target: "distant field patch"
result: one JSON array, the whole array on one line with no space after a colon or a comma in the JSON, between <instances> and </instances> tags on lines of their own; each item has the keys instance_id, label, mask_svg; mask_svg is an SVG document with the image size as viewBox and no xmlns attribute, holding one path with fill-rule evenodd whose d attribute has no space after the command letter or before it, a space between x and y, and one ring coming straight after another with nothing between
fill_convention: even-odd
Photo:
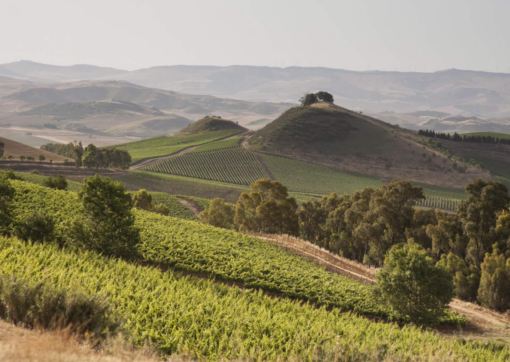
<instances>
[{"instance_id":1,"label":"distant field patch","mask_svg":"<svg viewBox=\"0 0 510 362\"><path fill-rule=\"evenodd\" d=\"M148 158L170 155L188 147L198 145L234 135L240 131L234 130L228 130L226 131L218 131L203 133L195 135L176 137L171 137L163 136L117 145L115 147L126 150L132 155L132 163Z\"/></svg>"},{"instance_id":2,"label":"distant field patch","mask_svg":"<svg viewBox=\"0 0 510 362\"><path fill-rule=\"evenodd\" d=\"M155 164L147 166L145 170L150 171L184 176L208 180L218 181L242 185L249 185L256 180L269 177L255 157L252 153L242 148L237 147L197 153L189 153L176 157L167 159Z\"/></svg>"}]
</instances>

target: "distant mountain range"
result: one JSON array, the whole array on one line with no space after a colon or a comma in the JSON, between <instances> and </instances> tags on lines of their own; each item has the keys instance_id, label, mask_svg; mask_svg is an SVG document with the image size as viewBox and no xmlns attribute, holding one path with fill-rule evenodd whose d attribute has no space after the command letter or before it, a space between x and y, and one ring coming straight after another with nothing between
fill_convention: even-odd
<instances>
[{"instance_id":1,"label":"distant mountain range","mask_svg":"<svg viewBox=\"0 0 510 362\"><path fill-rule=\"evenodd\" d=\"M383 72L379 71L359 72L326 68L235 66L222 67L210 66L161 66L131 71L85 65L63 66L46 65L27 61L22 61L0 65L0 76L22 79L34 82L66 82L82 80L122 80L143 86L191 94L202 94L258 102L289 102L296 103L302 94L309 91L325 90L335 95L336 103L349 108L371 113L387 111L406 113L417 111L435 111L458 115L478 116L490 118L501 118L510 117L510 74L458 70L454 69L432 73L400 72Z\"/></svg>"}]
</instances>

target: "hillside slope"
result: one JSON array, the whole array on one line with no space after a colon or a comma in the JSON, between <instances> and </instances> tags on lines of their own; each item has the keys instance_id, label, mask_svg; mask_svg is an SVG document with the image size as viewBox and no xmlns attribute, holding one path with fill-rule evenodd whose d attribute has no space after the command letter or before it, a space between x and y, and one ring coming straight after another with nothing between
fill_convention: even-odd
<instances>
[{"instance_id":1,"label":"hillside slope","mask_svg":"<svg viewBox=\"0 0 510 362\"><path fill-rule=\"evenodd\" d=\"M253 134L248 143L250 150L288 157L299 160L328 166L378 177L385 181L392 178L405 179L432 185L461 188L475 177L491 178L490 173L467 166L464 173L455 171L453 162L440 154L419 144L413 132L401 129L365 115L331 104L318 103L308 107L295 107L282 114L279 118Z\"/></svg>"},{"instance_id":2,"label":"hillside slope","mask_svg":"<svg viewBox=\"0 0 510 362\"><path fill-rule=\"evenodd\" d=\"M52 160L57 163L62 163L66 158L56 154L23 144L12 140L0 137L0 142L4 142L4 157L7 158L10 156L14 157L14 160L20 160L20 156L31 157L38 161L39 156L42 155L46 158L45 162Z\"/></svg>"},{"instance_id":3,"label":"hillside slope","mask_svg":"<svg viewBox=\"0 0 510 362\"><path fill-rule=\"evenodd\" d=\"M247 131L247 129L229 120L223 119L221 117L211 116L206 116L185 128L180 131L177 135L189 135L196 134L213 131L223 131L230 130L234 131L243 132Z\"/></svg>"}]
</instances>

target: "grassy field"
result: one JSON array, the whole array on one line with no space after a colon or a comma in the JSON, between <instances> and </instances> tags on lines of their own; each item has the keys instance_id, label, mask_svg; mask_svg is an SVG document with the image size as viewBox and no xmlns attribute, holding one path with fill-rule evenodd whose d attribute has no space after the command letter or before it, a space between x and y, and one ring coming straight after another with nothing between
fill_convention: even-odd
<instances>
[{"instance_id":1,"label":"grassy field","mask_svg":"<svg viewBox=\"0 0 510 362\"><path fill-rule=\"evenodd\" d=\"M242 185L249 185L259 179L269 177L255 157L251 152L239 147L234 148L220 149L211 151L196 153L189 153L164 160L155 164L149 165L143 169L147 171L177 175Z\"/></svg>"},{"instance_id":2,"label":"grassy field","mask_svg":"<svg viewBox=\"0 0 510 362\"><path fill-rule=\"evenodd\" d=\"M261 155L262 159L269 169L274 177L288 187L292 191L296 191L320 195L327 195L333 192L340 194L347 193L351 193L366 187L379 188L383 183L380 179L365 175L353 173L318 165L303 162L281 157L266 155ZM416 183L415 184L423 187L426 196L456 199L465 199L465 194L463 190L438 187Z\"/></svg>"},{"instance_id":3,"label":"grassy field","mask_svg":"<svg viewBox=\"0 0 510 362\"><path fill-rule=\"evenodd\" d=\"M223 149L230 148L238 147L242 137L234 137L227 139L213 142L205 144L201 146L194 150L190 151L190 153L195 153L211 151Z\"/></svg>"},{"instance_id":4,"label":"grassy field","mask_svg":"<svg viewBox=\"0 0 510 362\"><path fill-rule=\"evenodd\" d=\"M163 192L173 195L186 195L208 199L219 197L223 198L229 202L235 203L242 192L249 191L249 187L212 181L202 180L179 176L142 171L131 171L124 175L112 175L111 178L124 184L129 191L137 191L143 188L150 191Z\"/></svg>"},{"instance_id":5,"label":"grassy field","mask_svg":"<svg viewBox=\"0 0 510 362\"><path fill-rule=\"evenodd\" d=\"M225 131L216 131L187 136L173 137L162 136L123 144L117 145L115 147L126 150L131 154L133 163L147 158L165 156L175 153L185 148L209 142L233 135L239 132L235 130L227 130Z\"/></svg>"},{"instance_id":6,"label":"grassy field","mask_svg":"<svg viewBox=\"0 0 510 362\"><path fill-rule=\"evenodd\" d=\"M33 147L8 139L0 137L0 142L3 142L5 144L4 153L4 157L8 157L10 156L14 157L14 160L20 160L20 156L33 157L39 163L39 156L42 155L45 157L45 162L49 162L51 160L56 163L60 163L64 162L65 158L56 154L45 151L38 148Z\"/></svg>"}]
</instances>

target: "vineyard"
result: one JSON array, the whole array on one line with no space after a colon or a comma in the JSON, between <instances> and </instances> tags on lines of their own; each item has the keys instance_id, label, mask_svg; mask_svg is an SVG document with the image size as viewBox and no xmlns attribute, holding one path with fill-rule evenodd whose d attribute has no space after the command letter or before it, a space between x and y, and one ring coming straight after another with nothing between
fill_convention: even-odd
<instances>
[{"instance_id":1,"label":"vineyard","mask_svg":"<svg viewBox=\"0 0 510 362\"><path fill-rule=\"evenodd\" d=\"M506 346L457 340L411 326L400 327L393 323L381 323L336 309L329 310L287 299L271 298L260 293L224 286L213 281L181 276L170 270L164 271L103 257L91 252L77 252L60 248L56 245L23 243L16 239L0 238L0 274L90 295L105 297L112 309L112 315L120 320L126 337L137 346L149 345L168 355L186 355L198 360L217 361L229 359L271 361L280 360L319 361L338 361L339 355L344 361L429 360L432 355L435 360L452 361L504 361L510 359L510 350Z\"/></svg>"},{"instance_id":2,"label":"vineyard","mask_svg":"<svg viewBox=\"0 0 510 362\"><path fill-rule=\"evenodd\" d=\"M313 262L293 254L269 242L228 230L216 228L196 222L168 217L153 213L135 210L136 225L141 231L141 244L139 248L142 260L150 264L163 265L188 272L199 273L222 280L240 283L246 287L265 290L285 296L313 303L319 306L335 307L368 315L374 315L390 319L394 317L385 305L379 304L372 292L372 286L363 284L341 275L330 273ZM13 181L16 191L15 207L18 218L28 215L37 210L43 210L55 219L57 234L62 232L65 223L80 211L76 207L77 195L71 192L57 191L23 182ZM450 324L463 323L458 315L450 313L443 319L443 323Z\"/></svg>"},{"instance_id":3,"label":"vineyard","mask_svg":"<svg viewBox=\"0 0 510 362\"><path fill-rule=\"evenodd\" d=\"M242 185L248 185L261 178L268 178L268 176L260 164L252 153L239 147L230 148L198 153L189 153L179 156L167 159L157 163L148 166L144 169L148 171L178 175L202 179L225 182Z\"/></svg>"},{"instance_id":4,"label":"vineyard","mask_svg":"<svg viewBox=\"0 0 510 362\"><path fill-rule=\"evenodd\" d=\"M232 137L234 138L230 138L223 140L212 142L200 146L196 149L189 152L191 153L197 153L201 152L212 151L222 149L238 147L242 137Z\"/></svg>"},{"instance_id":5,"label":"vineyard","mask_svg":"<svg viewBox=\"0 0 510 362\"><path fill-rule=\"evenodd\" d=\"M416 202L416 206L420 207L431 208L435 208L453 212L457 211L457 206L462 200L451 199L439 197L427 196L426 199Z\"/></svg>"},{"instance_id":6,"label":"vineyard","mask_svg":"<svg viewBox=\"0 0 510 362\"><path fill-rule=\"evenodd\" d=\"M217 131L209 132L193 135L177 137L163 136L132 142L114 146L120 149L127 150L132 157L132 162L134 163L142 160L148 158L170 155L189 147L198 145L224 138L240 132L236 130L227 130L225 131Z\"/></svg>"}]
</instances>

